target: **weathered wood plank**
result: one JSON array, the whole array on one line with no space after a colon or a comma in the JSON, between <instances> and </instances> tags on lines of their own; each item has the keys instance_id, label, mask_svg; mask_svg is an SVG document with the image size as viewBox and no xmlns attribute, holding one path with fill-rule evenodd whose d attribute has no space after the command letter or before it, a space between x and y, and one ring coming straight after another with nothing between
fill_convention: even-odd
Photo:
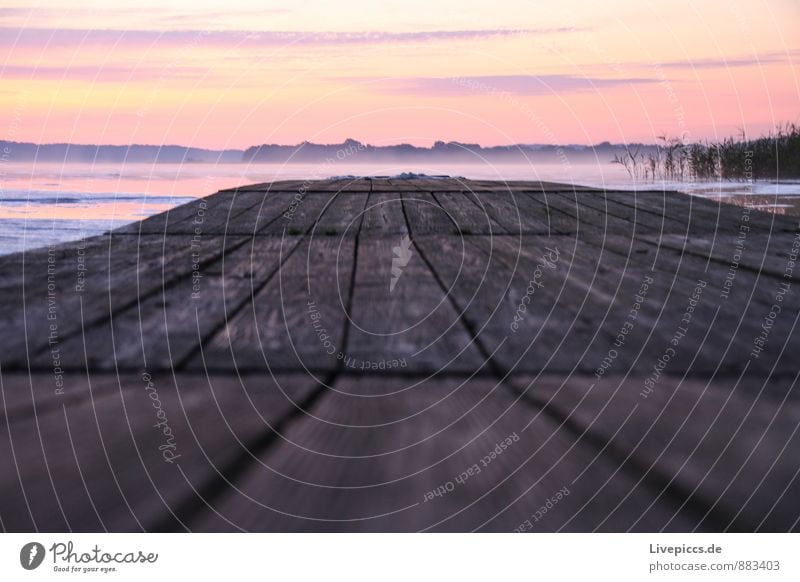
<instances>
[{"instance_id":1,"label":"weathered wood plank","mask_svg":"<svg viewBox=\"0 0 800 582\"><path fill-rule=\"evenodd\" d=\"M226 249L244 243L245 239L204 235L196 237L186 235L135 237L115 235L104 239L87 251L76 245L49 256L47 249L25 255L26 268L19 271L20 286L7 293L0 316L9 329L24 330L27 335L24 342L13 336L4 336L0 341L4 347L1 359L3 366L27 366L29 356L50 354L55 359L60 343L79 336L82 329L109 318L112 313L137 303L139 298L147 296L193 271L217 260Z\"/></svg>"},{"instance_id":2,"label":"weathered wood plank","mask_svg":"<svg viewBox=\"0 0 800 582\"><path fill-rule=\"evenodd\" d=\"M463 179L458 181L473 192L481 191L518 192L571 192L592 191L596 189L575 185L542 181L508 180L477 180Z\"/></svg>"},{"instance_id":3,"label":"weathered wood plank","mask_svg":"<svg viewBox=\"0 0 800 582\"><path fill-rule=\"evenodd\" d=\"M783 237L756 233L718 234L707 237L689 237L678 235L656 237L643 235L640 239L663 248L667 248L713 261L713 268L726 276L732 271L746 270L755 273L760 273L794 282L800 281L800 271L795 264L798 249L800 249L800 225L795 232Z\"/></svg>"},{"instance_id":4,"label":"weathered wood plank","mask_svg":"<svg viewBox=\"0 0 800 582\"><path fill-rule=\"evenodd\" d=\"M486 212L508 232L514 234L539 234L543 235L556 234L562 232L554 229L550 223L548 213L542 209L541 205L534 202L530 197L520 193L515 194L511 193L507 194L500 193L496 194L481 194L477 196L480 205Z\"/></svg>"},{"instance_id":5,"label":"weathered wood plank","mask_svg":"<svg viewBox=\"0 0 800 582\"><path fill-rule=\"evenodd\" d=\"M235 191L220 193L193 201L150 217L142 221L125 226L115 230L117 234L145 235L150 234L194 234L196 227L204 221L220 223L225 221L233 208L238 195Z\"/></svg>"},{"instance_id":6,"label":"weathered wood plank","mask_svg":"<svg viewBox=\"0 0 800 582\"><path fill-rule=\"evenodd\" d=\"M346 325L345 305L349 296L354 249L353 237L331 237L306 238L292 250L285 247L278 253L286 259L277 275L255 294L252 301L227 321L225 325L188 365L193 368L209 367L216 369L301 370L305 369L330 371L337 368L342 360L336 356L343 349Z\"/></svg>"},{"instance_id":7,"label":"weathered wood plank","mask_svg":"<svg viewBox=\"0 0 800 582\"><path fill-rule=\"evenodd\" d=\"M312 236L339 236L343 235L356 236L362 221L369 196L368 191L338 195L329 205L318 219L311 232Z\"/></svg>"},{"instance_id":8,"label":"weathered wood plank","mask_svg":"<svg viewBox=\"0 0 800 582\"><path fill-rule=\"evenodd\" d=\"M346 196L335 192L329 193L310 193L293 195L289 200L287 209L275 220L268 223L258 229L257 233L261 235L280 235L284 233L291 235L297 235L309 232L332 203L340 196Z\"/></svg>"},{"instance_id":9,"label":"weathered wood plank","mask_svg":"<svg viewBox=\"0 0 800 582\"><path fill-rule=\"evenodd\" d=\"M364 216L362 226L362 232L367 236L383 234L384 235L393 235L401 233L407 233L408 229L403 211L403 204L399 191L392 192L374 192L370 195L368 204L364 211Z\"/></svg>"},{"instance_id":10,"label":"weathered wood plank","mask_svg":"<svg viewBox=\"0 0 800 582\"><path fill-rule=\"evenodd\" d=\"M113 311L108 318L92 326L86 325L79 335L60 344L60 357L65 369L124 370L181 368L185 360L199 351L202 340L221 327L250 301L253 294L277 273L282 255L287 257L299 242L299 237L254 237L219 261L187 274L174 284L159 290L127 308ZM51 353L44 353L30 359L35 366L45 367L50 363Z\"/></svg>"},{"instance_id":11,"label":"weathered wood plank","mask_svg":"<svg viewBox=\"0 0 800 582\"><path fill-rule=\"evenodd\" d=\"M635 203L635 193L628 199L629 194L624 194L622 198L616 197L611 193L605 192L601 194L589 193L572 194L560 193L555 195L565 197L570 202L596 210L603 215L611 216L618 219L629 220L635 223L640 231L653 233L668 232L674 232L685 233L690 231L690 227L687 217L674 217L665 213L663 208L643 207ZM706 225L706 229L711 227Z\"/></svg>"},{"instance_id":12,"label":"weathered wood plank","mask_svg":"<svg viewBox=\"0 0 800 582\"><path fill-rule=\"evenodd\" d=\"M552 372L572 371L580 364L582 355L598 334L607 343L612 336L602 325L602 317L611 300L616 278L624 275L623 271L597 279L597 264L581 260L575 253L575 241L568 237L470 237L465 248L461 249L456 241L445 237L423 237L419 243L441 277L451 289L452 296L478 339L484 354L492 354L492 361L505 371L544 370ZM587 301L595 311L583 309ZM453 256L464 257L460 266Z\"/></svg>"},{"instance_id":13,"label":"weathered wood plank","mask_svg":"<svg viewBox=\"0 0 800 582\"><path fill-rule=\"evenodd\" d=\"M413 191L412 192L423 190L420 184L420 179L413 179L391 178L388 181L388 186L380 186L376 184L373 185L373 192L380 192L384 191L397 192Z\"/></svg>"},{"instance_id":14,"label":"weathered wood plank","mask_svg":"<svg viewBox=\"0 0 800 582\"><path fill-rule=\"evenodd\" d=\"M13 332L0 337L0 472L0 524L13 531L126 530L473 530L786 530L797 526L798 416L795 355L800 348L796 261L800 250L797 221L672 193L595 191L558 184L418 177L397 179L379 177L306 180L236 187L98 238L0 258L0 322ZM182 452L176 464L165 460L147 379L151 380ZM517 437L484 468L480 461L513 432ZM540 506L566 486L570 491L544 514ZM460 477L476 463L482 470Z\"/></svg>"},{"instance_id":15,"label":"weathered wood plank","mask_svg":"<svg viewBox=\"0 0 800 582\"><path fill-rule=\"evenodd\" d=\"M394 378L379 380L366 377L340 379L315 405L309 414L290 426L286 436L287 445L268 452L215 507L217 514L201 514L191 527L201 530L218 530L228 520L245 529L263 531L463 531L468 530L511 531L524 526L547 500L566 487L570 493L532 528L539 531L603 529L614 503L626 496L630 501L617 516L629 524L641 517L640 530L668 520L677 508L661 503L644 515L641 510L653 501L657 492L635 487L635 478L616 471L617 466L601 456L548 416L517 400L509 389L490 380L442 379L412 382ZM686 525L681 515L670 525L677 530ZM611 481L601 497L596 495L598 484ZM573 485L572 480L588 467L581 480Z\"/></svg>"},{"instance_id":16,"label":"weathered wood plank","mask_svg":"<svg viewBox=\"0 0 800 582\"><path fill-rule=\"evenodd\" d=\"M453 219L456 224L459 233L463 235L482 234L486 235L506 233L510 232L500 224L484 202L474 195L468 192L463 194L450 192L441 192L433 195L435 199L439 204Z\"/></svg>"},{"instance_id":17,"label":"weathered wood plank","mask_svg":"<svg viewBox=\"0 0 800 582\"><path fill-rule=\"evenodd\" d=\"M542 205L550 227L554 232L568 234L587 232L612 232L616 234L628 234L632 237L636 226L631 220L621 219L612 215L603 214L580 204L574 194L569 198L553 192L546 192L542 194L532 194L525 192L518 196L527 196Z\"/></svg>"},{"instance_id":18,"label":"weathered wood plank","mask_svg":"<svg viewBox=\"0 0 800 582\"><path fill-rule=\"evenodd\" d=\"M438 203L431 194L425 192L409 193L411 192L402 193L404 211L411 235L424 234L457 234L458 230L454 219Z\"/></svg>"},{"instance_id":19,"label":"weathered wood plank","mask_svg":"<svg viewBox=\"0 0 800 582\"><path fill-rule=\"evenodd\" d=\"M315 383L302 376L277 377L181 376L175 384L172 373L113 377L71 378L64 391L71 396L69 402L59 402L31 418L17 416L3 426L0 447L14 453L0 457L3 474L15 477L1 480L3 527L8 531L99 531L184 530L186 513L197 514L208 510L204 498L211 498L226 478L233 478L249 460L270 445L282 423L311 392ZM39 376L2 376L4 392L35 390L38 407L56 397L40 393L47 382ZM229 523L225 530L236 529Z\"/></svg>"},{"instance_id":20,"label":"weathered wood plank","mask_svg":"<svg viewBox=\"0 0 800 582\"><path fill-rule=\"evenodd\" d=\"M295 192L306 189L315 181L311 180L283 180L279 181L251 184L245 185L223 190L220 192L230 192L245 189L249 191L274 192Z\"/></svg>"},{"instance_id":21,"label":"weathered wood plank","mask_svg":"<svg viewBox=\"0 0 800 582\"><path fill-rule=\"evenodd\" d=\"M228 220L221 224L216 225L211 229L205 226L201 231L223 234L230 236L236 235L251 236L265 228L282 217L284 213L288 211L295 196L295 193L275 192L262 192L240 191L237 196L242 197L239 211ZM236 204L240 204L238 198Z\"/></svg>"},{"instance_id":22,"label":"weathered wood plank","mask_svg":"<svg viewBox=\"0 0 800 582\"><path fill-rule=\"evenodd\" d=\"M671 499L678 507L665 522L651 521L650 527L658 530L672 527L682 510L694 507L691 529L719 531L785 531L797 526L798 502L783 495L763 495L765 491L782 492L796 481L797 465L793 452L800 443L797 427L800 417L797 400L787 407L783 399L792 392L797 376L780 382L774 379L714 380L708 382L663 378L654 390L642 396L644 387L640 379L607 378L602 381L568 378L560 382L534 381L530 388L538 398L583 429L597 433L609 443L608 453L623 458L661 493L655 504ZM762 391L768 383L779 383L784 398L764 398ZM615 506L609 504L609 517L620 523ZM638 518L631 526L640 529L643 524Z\"/></svg>"},{"instance_id":23,"label":"weathered wood plank","mask_svg":"<svg viewBox=\"0 0 800 582\"><path fill-rule=\"evenodd\" d=\"M740 271L730 286L726 277L714 268L707 260L639 239L633 241L614 236L606 236L601 239L587 243L612 252L603 261L604 267L640 274L641 282L620 291L620 302L627 302L638 311L635 316L623 307L618 313L620 340L624 345L609 346L601 351L592 350L590 360L599 363L598 357L605 359L613 349L614 367L625 369L634 365L633 358L643 368L656 363L671 346L669 372L689 370L693 373L737 373L746 365L768 373L783 348L795 346L798 338L791 328L798 309L788 310L775 326L781 341L768 346L758 357L749 357L755 340L759 334L758 326L769 313L781 288L781 282L773 277ZM647 284L645 301L636 300L646 275L654 280Z\"/></svg>"},{"instance_id":24,"label":"weathered wood plank","mask_svg":"<svg viewBox=\"0 0 800 582\"><path fill-rule=\"evenodd\" d=\"M460 319L460 315L448 300L449 289L443 288L429 268L412 239L404 234L396 237L362 237L359 243L350 326L346 354L346 365L350 367L373 366L378 370L382 369L427 372L471 370L481 366L481 357L472 344L472 339Z\"/></svg>"}]
</instances>

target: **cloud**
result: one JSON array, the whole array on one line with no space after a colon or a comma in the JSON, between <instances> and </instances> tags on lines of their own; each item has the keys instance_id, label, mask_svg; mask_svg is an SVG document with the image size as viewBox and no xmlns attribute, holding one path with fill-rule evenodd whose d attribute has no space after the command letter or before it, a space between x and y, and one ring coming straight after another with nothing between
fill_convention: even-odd
<instances>
[{"instance_id":1,"label":"cloud","mask_svg":"<svg viewBox=\"0 0 800 582\"><path fill-rule=\"evenodd\" d=\"M379 79L351 78L342 80L366 83L377 91L386 93L437 96L499 95L505 93L519 95L543 95L567 92L591 91L603 88L641 84L658 83L659 79L643 78L602 78L555 74L546 75L505 75L462 77L423 77Z\"/></svg>"},{"instance_id":2,"label":"cloud","mask_svg":"<svg viewBox=\"0 0 800 582\"><path fill-rule=\"evenodd\" d=\"M244 18L256 18L269 15L272 16L292 13L294 11L289 8L261 8L252 10L236 10L235 12L227 11L193 11L189 13L179 12L156 15L147 22L182 23L195 23L200 20L218 21L223 20L229 17L233 14L237 19Z\"/></svg>"},{"instance_id":3,"label":"cloud","mask_svg":"<svg viewBox=\"0 0 800 582\"><path fill-rule=\"evenodd\" d=\"M177 66L173 63L168 63L164 66L146 66L140 65L122 66L112 65L98 66L76 65L65 67L50 66L16 65L0 66L0 76L4 79L16 79L57 80L65 79L104 82L135 82L140 81L151 82L155 79L200 78L208 74L208 68Z\"/></svg>"},{"instance_id":4,"label":"cloud","mask_svg":"<svg viewBox=\"0 0 800 582\"><path fill-rule=\"evenodd\" d=\"M423 43L439 41L473 40L482 38L561 33L576 30L571 28L447 30L401 32L375 31L331 32L327 31L185 30L173 30L67 29L0 27L0 46L8 47L21 46L41 46L61 47L93 45L119 46L132 45L138 47L154 44L179 46L199 42L212 46L234 46L240 44L251 46L314 45L362 45L392 43Z\"/></svg>"},{"instance_id":5,"label":"cloud","mask_svg":"<svg viewBox=\"0 0 800 582\"><path fill-rule=\"evenodd\" d=\"M26 16L34 11L34 8L12 7L0 7L0 18Z\"/></svg>"},{"instance_id":6,"label":"cloud","mask_svg":"<svg viewBox=\"0 0 800 582\"><path fill-rule=\"evenodd\" d=\"M255 18L268 15L274 16L291 13L293 9L277 7L230 11L194 9L188 12L166 8L158 9L149 8L145 9L139 8L135 9L125 8L84 8L74 7L66 9L62 8L32 7L0 7L0 20L5 20L5 26L20 26L20 20L25 20L30 16L35 15L38 22L42 23L42 19L50 19L57 22L64 22L65 17L70 17L78 23L80 18L93 17L99 17L124 22L143 15L143 10L147 10L147 21L149 25L183 23L194 23L196 27L199 21L219 22L233 15L237 18Z\"/></svg>"},{"instance_id":7,"label":"cloud","mask_svg":"<svg viewBox=\"0 0 800 582\"><path fill-rule=\"evenodd\" d=\"M650 64L650 66L668 69L702 69L744 67L785 63L793 63L800 60L800 49L783 51L776 51L752 55L753 56L741 56L726 58L720 57L716 58L690 59L657 63Z\"/></svg>"}]
</instances>

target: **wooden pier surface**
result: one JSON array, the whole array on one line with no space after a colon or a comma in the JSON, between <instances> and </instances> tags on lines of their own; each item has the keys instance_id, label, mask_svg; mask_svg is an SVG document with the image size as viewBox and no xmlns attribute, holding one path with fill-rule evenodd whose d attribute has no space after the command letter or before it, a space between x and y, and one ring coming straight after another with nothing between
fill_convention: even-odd
<instances>
[{"instance_id":1,"label":"wooden pier surface","mask_svg":"<svg viewBox=\"0 0 800 582\"><path fill-rule=\"evenodd\" d=\"M0 397L0 527L6 531L661 531L796 531L800 517L800 401L796 386L800 371L798 221L674 193L600 191L548 183L429 179L363 178L262 184L224 191L98 237L0 258Z\"/></svg>"}]
</instances>

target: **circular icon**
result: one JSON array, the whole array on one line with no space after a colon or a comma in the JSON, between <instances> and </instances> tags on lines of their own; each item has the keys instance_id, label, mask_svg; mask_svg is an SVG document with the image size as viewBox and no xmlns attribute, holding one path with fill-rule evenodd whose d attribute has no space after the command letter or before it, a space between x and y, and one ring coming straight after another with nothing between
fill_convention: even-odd
<instances>
[{"instance_id":1,"label":"circular icon","mask_svg":"<svg viewBox=\"0 0 800 582\"><path fill-rule=\"evenodd\" d=\"M20 552L20 562L23 568L27 570L33 570L40 566L44 559L45 555L45 549L43 545L37 542L29 542L23 546Z\"/></svg>"}]
</instances>

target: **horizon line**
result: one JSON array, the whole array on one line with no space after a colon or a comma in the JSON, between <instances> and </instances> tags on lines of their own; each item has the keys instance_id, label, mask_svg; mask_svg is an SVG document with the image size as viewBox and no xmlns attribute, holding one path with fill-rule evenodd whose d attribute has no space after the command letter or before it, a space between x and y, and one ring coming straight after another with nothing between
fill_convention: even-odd
<instances>
[{"instance_id":1,"label":"horizon line","mask_svg":"<svg viewBox=\"0 0 800 582\"><path fill-rule=\"evenodd\" d=\"M168 148L180 148L222 152L245 151L252 148L267 147L289 147L300 148L307 145L316 146L341 146L356 143L366 148L384 148L406 146L421 149L434 149L437 144L476 147L483 149L525 147L579 147L588 149L607 145L618 146L655 146L660 145L658 141L650 142L631 141L627 142L612 142L608 140L587 144L574 142L564 143L523 142L503 144L485 145L474 142L468 142L456 140L435 140L429 145L417 145L407 142L399 142L379 145L374 143L364 142L354 138L347 138L340 142L315 142L306 140L296 143L266 143L254 144L244 147L233 147L221 148L198 145L188 145L177 143L158 144L152 143L91 143L53 142L37 143L37 142L0 139L0 144L11 144L41 147L63 146L70 147L103 147L124 148L147 147L163 149ZM686 143L713 143L708 140L683 142ZM760 135L757 139L770 135ZM678 135L672 139L679 139Z\"/></svg>"}]
</instances>

